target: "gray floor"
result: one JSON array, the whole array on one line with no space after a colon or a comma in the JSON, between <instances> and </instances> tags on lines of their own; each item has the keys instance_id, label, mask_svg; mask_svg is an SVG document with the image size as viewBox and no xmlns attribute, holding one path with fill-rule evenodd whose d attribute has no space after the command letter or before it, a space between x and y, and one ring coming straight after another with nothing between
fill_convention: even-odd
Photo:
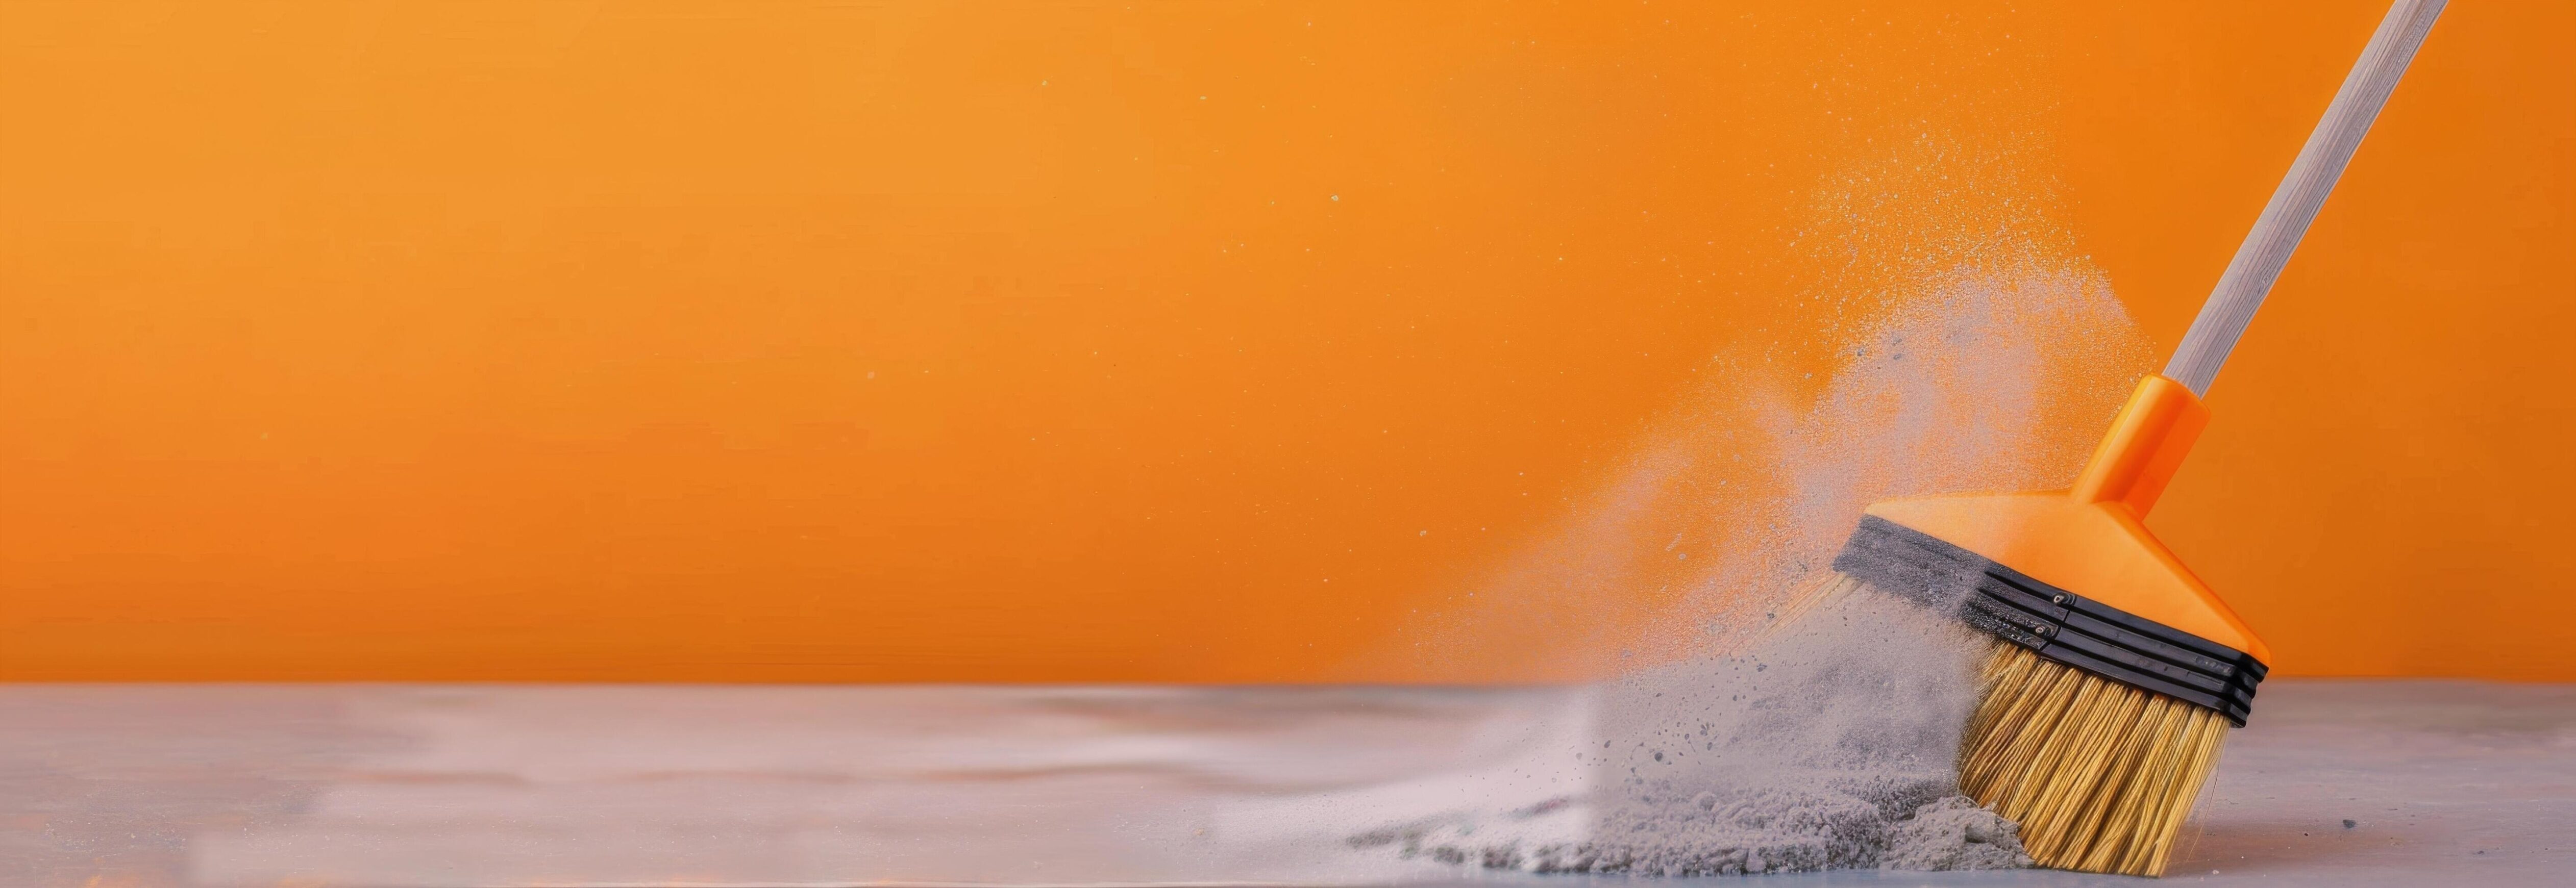
<instances>
[{"instance_id":1,"label":"gray floor","mask_svg":"<svg viewBox=\"0 0 2576 888\"><path fill-rule=\"evenodd\" d=\"M1568 690L541 686L126 686L0 685L0 885L158 886L819 885L910 883L1307 883L1599 881L1480 873L1348 846L1351 830L1458 792L1479 792L1581 724L1582 694ZM2200 813L2197 840L2169 881L2282 885L2576 885L2576 687L2434 682L2281 682L2267 683L2254 725L2236 735ZM1765 884L2079 885L2127 881L2040 871L1958 874L1851 872L1765 878Z\"/></svg>"}]
</instances>

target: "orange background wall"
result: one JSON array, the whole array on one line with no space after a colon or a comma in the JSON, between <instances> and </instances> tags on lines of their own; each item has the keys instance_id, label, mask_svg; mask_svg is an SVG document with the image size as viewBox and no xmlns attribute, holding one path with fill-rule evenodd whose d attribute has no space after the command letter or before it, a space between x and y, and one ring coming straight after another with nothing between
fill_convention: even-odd
<instances>
[{"instance_id":1,"label":"orange background wall","mask_svg":"<svg viewBox=\"0 0 2576 888\"><path fill-rule=\"evenodd\" d=\"M1782 360L1830 371L1814 247L1795 244L1820 185L1922 128L2026 173L1989 190L2045 203L2075 253L2102 269L2158 351L2171 347L2382 11L2377 3L1797 3L1720 4L6 3L0 20L0 677L23 679L1339 680L1408 678L1361 655L1398 639L1388 615L1432 608L1546 529L1721 350L1778 344ZM2218 418L2153 523L2274 644L2286 673L2576 680L2575 420L2576 5L2463 0L2444 19L2210 399Z\"/></svg>"}]
</instances>

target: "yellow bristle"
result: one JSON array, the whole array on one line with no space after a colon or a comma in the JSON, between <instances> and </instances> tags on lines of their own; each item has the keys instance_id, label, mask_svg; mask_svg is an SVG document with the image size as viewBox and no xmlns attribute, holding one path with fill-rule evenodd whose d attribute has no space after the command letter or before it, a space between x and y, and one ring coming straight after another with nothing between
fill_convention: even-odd
<instances>
[{"instance_id":1,"label":"yellow bristle","mask_svg":"<svg viewBox=\"0 0 2576 888\"><path fill-rule=\"evenodd\" d=\"M2042 866L2083 871L2148 876L2162 875L2180 830L2216 762L2230 724L2216 711L2131 687L2045 659L2018 645L2000 643L1984 669L1985 691L1963 743L1959 769L1962 792L2020 825L2024 851Z\"/></svg>"}]
</instances>

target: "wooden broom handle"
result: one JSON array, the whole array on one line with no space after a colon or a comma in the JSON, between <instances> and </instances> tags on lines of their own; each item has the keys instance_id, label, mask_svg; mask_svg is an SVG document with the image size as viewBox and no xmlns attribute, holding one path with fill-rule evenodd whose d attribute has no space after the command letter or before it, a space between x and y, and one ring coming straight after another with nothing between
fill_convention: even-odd
<instances>
[{"instance_id":1,"label":"wooden broom handle","mask_svg":"<svg viewBox=\"0 0 2576 888\"><path fill-rule=\"evenodd\" d=\"M2205 396L2217 373L2256 312L2446 4L2446 0L2397 0L2388 12L2192 324L2161 375L2182 383L2196 396Z\"/></svg>"}]
</instances>

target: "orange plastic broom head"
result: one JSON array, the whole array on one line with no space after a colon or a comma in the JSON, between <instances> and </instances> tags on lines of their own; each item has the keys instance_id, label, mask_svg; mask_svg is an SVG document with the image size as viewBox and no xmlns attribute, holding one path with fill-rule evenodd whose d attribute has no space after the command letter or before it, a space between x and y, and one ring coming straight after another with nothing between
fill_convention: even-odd
<instances>
[{"instance_id":1,"label":"orange plastic broom head","mask_svg":"<svg viewBox=\"0 0 2576 888\"><path fill-rule=\"evenodd\" d=\"M2271 655L2267 646L2141 523L2208 419L2208 410L2184 385L2157 374L2143 379L2072 489L2064 491L1922 497L1872 504L1833 567L1872 585L1938 606L1955 606L1971 623L2053 660L2123 683L2214 709L2241 727Z\"/></svg>"}]
</instances>

